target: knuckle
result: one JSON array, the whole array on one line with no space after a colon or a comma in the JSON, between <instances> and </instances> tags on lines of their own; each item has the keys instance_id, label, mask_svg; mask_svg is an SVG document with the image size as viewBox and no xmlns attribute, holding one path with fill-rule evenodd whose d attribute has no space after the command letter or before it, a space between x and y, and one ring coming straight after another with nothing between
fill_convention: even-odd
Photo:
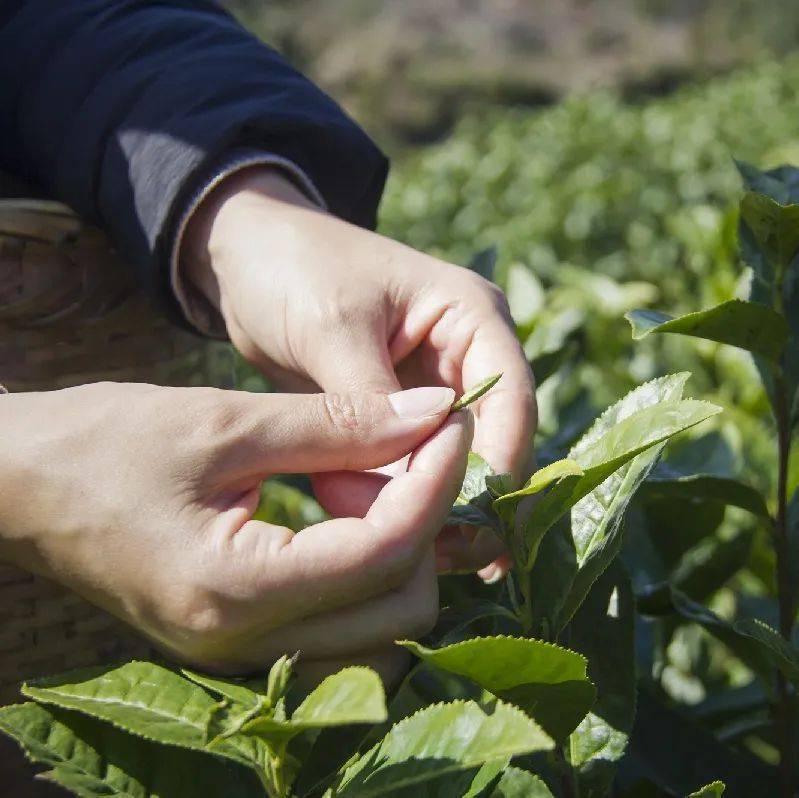
<instances>
[{"instance_id":1,"label":"knuckle","mask_svg":"<svg viewBox=\"0 0 799 798\"><path fill-rule=\"evenodd\" d=\"M214 658L228 630L227 615L217 598L209 591L198 586L193 586L185 589L168 614L167 621L174 647L184 656L198 662L209 661Z\"/></svg>"},{"instance_id":2,"label":"knuckle","mask_svg":"<svg viewBox=\"0 0 799 798\"><path fill-rule=\"evenodd\" d=\"M317 305L312 312L315 321L314 328L324 334L332 335L362 323L366 309L355 302L345 293L333 292L324 302Z\"/></svg>"},{"instance_id":3,"label":"knuckle","mask_svg":"<svg viewBox=\"0 0 799 798\"><path fill-rule=\"evenodd\" d=\"M417 539L408 533L384 538L376 548L376 559L382 570L385 579L390 586L396 586L402 584L410 579L417 567L422 555L421 547Z\"/></svg>"},{"instance_id":4,"label":"knuckle","mask_svg":"<svg viewBox=\"0 0 799 798\"><path fill-rule=\"evenodd\" d=\"M368 432L374 424L374 418L368 403L357 400L353 395L341 393L323 394L323 410L331 426L338 435L354 443L363 440L364 433Z\"/></svg>"}]
</instances>

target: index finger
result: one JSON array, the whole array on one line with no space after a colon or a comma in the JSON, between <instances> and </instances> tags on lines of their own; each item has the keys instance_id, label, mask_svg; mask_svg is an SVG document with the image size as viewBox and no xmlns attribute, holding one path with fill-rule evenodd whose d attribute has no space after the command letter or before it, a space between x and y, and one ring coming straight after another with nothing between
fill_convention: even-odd
<instances>
[{"instance_id":1,"label":"index finger","mask_svg":"<svg viewBox=\"0 0 799 798\"><path fill-rule=\"evenodd\" d=\"M473 405L476 422L473 447L499 473L511 473L518 482L526 477L533 461L533 439L537 424L537 413L534 378L521 346L510 324L498 314L478 325L463 361L463 386L471 386L501 371L503 376L492 389Z\"/></svg>"},{"instance_id":2,"label":"index finger","mask_svg":"<svg viewBox=\"0 0 799 798\"><path fill-rule=\"evenodd\" d=\"M472 433L472 425L468 414L455 414L412 455L408 471L387 483L363 518L340 518L314 525L298 532L264 562L258 556L250 557L251 565L262 572L260 593L285 596L284 616L288 621L333 608L352 604L393 589L404 583L432 545L461 487ZM247 535L257 534L258 522L248 522ZM257 540L249 549L257 550Z\"/></svg>"}]
</instances>

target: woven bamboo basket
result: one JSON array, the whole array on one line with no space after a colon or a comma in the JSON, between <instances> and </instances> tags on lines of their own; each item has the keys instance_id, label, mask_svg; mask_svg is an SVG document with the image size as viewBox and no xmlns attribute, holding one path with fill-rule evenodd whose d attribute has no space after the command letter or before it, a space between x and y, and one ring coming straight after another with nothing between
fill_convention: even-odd
<instances>
[{"instance_id":1,"label":"woven bamboo basket","mask_svg":"<svg viewBox=\"0 0 799 798\"><path fill-rule=\"evenodd\" d=\"M101 380L148 382L165 385L227 385L233 368L229 351L224 345L208 342L170 324L154 310L136 285L132 271L121 263L100 231L84 224L70 209L52 201L0 198L0 381L12 392L56 389ZM0 705L19 700L18 685L24 679L150 653L148 644L123 624L59 585L0 562ZM64 794L30 779L31 772L13 746L0 740L0 795L18 797Z\"/></svg>"}]
</instances>

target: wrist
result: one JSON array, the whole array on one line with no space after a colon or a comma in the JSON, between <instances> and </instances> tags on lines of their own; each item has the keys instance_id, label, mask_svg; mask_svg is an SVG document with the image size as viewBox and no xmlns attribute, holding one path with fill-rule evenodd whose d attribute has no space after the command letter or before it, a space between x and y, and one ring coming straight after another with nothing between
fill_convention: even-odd
<instances>
[{"instance_id":1,"label":"wrist","mask_svg":"<svg viewBox=\"0 0 799 798\"><path fill-rule=\"evenodd\" d=\"M238 171L226 178L205 197L190 218L181 243L179 259L181 276L196 290L202 293L214 307L224 315L224 289L235 279L236 273L247 267L245 249L238 245L247 243L256 231L263 233L264 227L273 224L278 225L295 209L319 209L292 180L282 167L270 165L256 165Z\"/></svg>"}]
</instances>

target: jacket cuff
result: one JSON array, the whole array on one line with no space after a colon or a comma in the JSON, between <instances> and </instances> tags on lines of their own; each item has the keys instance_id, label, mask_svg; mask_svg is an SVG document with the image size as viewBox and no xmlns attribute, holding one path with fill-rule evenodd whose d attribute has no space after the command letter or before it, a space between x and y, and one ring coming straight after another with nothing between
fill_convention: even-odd
<instances>
[{"instance_id":1,"label":"jacket cuff","mask_svg":"<svg viewBox=\"0 0 799 798\"><path fill-rule=\"evenodd\" d=\"M216 162L210 171L210 176L190 198L182 214L178 218L169 256L170 281L172 292L186 322L202 335L222 340L228 339L224 318L203 294L182 277L180 267L180 255L184 234L191 218L204 199L226 178L243 169L259 165L279 167L309 199L322 209L327 211L327 205L314 183L302 169L290 159L254 148L237 148L227 153Z\"/></svg>"}]
</instances>

